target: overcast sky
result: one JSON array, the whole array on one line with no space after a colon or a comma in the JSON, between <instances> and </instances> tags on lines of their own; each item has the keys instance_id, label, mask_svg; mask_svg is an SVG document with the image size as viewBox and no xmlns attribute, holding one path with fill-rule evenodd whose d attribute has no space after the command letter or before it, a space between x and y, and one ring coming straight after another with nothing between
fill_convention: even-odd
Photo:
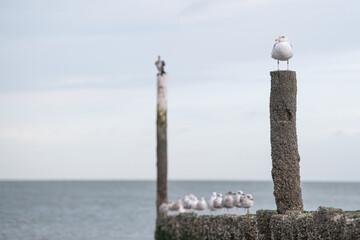
<instances>
[{"instance_id":1,"label":"overcast sky","mask_svg":"<svg viewBox=\"0 0 360 240\"><path fill-rule=\"evenodd\" d=\"M337 181L360 181L360 73L360 0L337 1L283 0L171 0L93 1L1 0L0 5L0 179L156 179L156 68L154 64L159 54L164 59L169 77L168 92L168 178L175 179L271 180L270 126L269 121L270 72L278 67L270 55L275 38L282 34L287 35L294 48L294 56L290 62L290 69L296 71L298 83L297 125L302 180ZM281 69L287 68L283 61Z\"/></svg>"}]
</instances>

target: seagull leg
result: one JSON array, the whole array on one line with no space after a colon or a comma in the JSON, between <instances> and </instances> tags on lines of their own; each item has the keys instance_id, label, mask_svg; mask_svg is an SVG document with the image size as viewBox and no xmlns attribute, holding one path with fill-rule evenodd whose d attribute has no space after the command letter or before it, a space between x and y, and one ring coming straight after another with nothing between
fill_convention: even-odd
<instances>
[{"instance_id":1,"label":"seagull leg","mask_svg":"<svg viewBox=\"0 0 360 240\"><path fill-rule=\"evenodd\" d=\"M289 70L289 60L287 60L287 70Z\"/></svg>"},{"instance_id":2,"label":"seagull leg","mask_svg":"<svg viewBox=\"0 0 360 240\"><path fill-rule=\"evenodd\" d=\"M279 70L279 60L277 60L278 68L278 72Z\"/></svg>"}]
</instances>

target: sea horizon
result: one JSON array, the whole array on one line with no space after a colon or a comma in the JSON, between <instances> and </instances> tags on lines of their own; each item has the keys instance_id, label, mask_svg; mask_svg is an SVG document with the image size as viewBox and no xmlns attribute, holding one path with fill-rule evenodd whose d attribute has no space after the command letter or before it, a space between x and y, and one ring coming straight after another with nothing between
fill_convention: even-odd
<instances>
[{"instance_id":1,"label":"sea horizon","mask_svg":"<svg viewBox=\"0 0 360 240\"><path fill-rule=\"evenodd\" d=\"M156 181L152 179L89 179L12 179L10 180L0 180L0 234L7 239L28 239L32 240L43 239L50 239L55 240L66 239L70 240L85 239L93 240L100 239L114 240L119 239L154 239L156 212ZM276 209L275 200L273 194L273 182L269 180L176 180L170 179L168 183L168 200L173 201L190 193L207 199L214 191L224 193L230 191L242 190L246 193L251 193L254 198L254 206L249 210L253 213L260 209ZM320 206L340 208L347 211L360 210L360 183L348 182L314 182L302 181L302 189L304 205L304 210L309 211L315 210ZM223 210L213 213L206 209L198 214L227 214ZM236 209L232 209L231 214L239 214Z\"/></svg>"},{"instance_id":2,"label":"sea horizon","mask_svg":"<svg viewBox=\"0 0 360 240\"><path fill-rule=\"evenodd\" d=\"M100 179L70 179L72 178L66 179L32 179L28 178L30 179L0 179L0 182L56 182L81 182L85 181L94 182L113 182L117 181L130 182L156 182L156 179ZM273 182L273 180L264 180L258 179L259 180L236 179L168 179L168 182ZM360 181L338 180L301 180L301 182L312 183L360 183Z\"/></svg>"}]
</instances>

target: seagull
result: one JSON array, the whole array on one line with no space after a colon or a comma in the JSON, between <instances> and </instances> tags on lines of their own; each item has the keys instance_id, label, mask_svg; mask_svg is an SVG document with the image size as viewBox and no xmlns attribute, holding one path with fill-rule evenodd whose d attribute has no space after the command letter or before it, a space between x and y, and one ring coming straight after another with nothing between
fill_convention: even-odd
<instances>
[{"instance_id":1,"label":"seagull","mask_svg":"<svg viewBox=\"0 0 360 240\"><path fill-rule=\"evenodd\" d=\"M180 212L178 213L185 213L186 211L182 205L181 205L178 211Z\"/></svg>"},{"instance_id":2,"label":"seagull","mask_svg":"<svg viewBox=\"0 0 360 240\"><path fill-rule=\"evenodd\" d=\"M165 62L160 59L160 56L158 56L158 61L155 62L155 64L159 72L158 75L161 75L165 73L164 69L165 63Z\"/></svg>"},{"instance_id":3,"label":"seagull","mask_svg":"<svg viewBox=\"0 0 360 240\"><path fill-rule=\"evenodd\" d=\"M253 198L251 194L246 194L242 204L242 207L247 209L247 214L251 213L250 212L249 209L252 205L253 207L254 202Z\"/></svg>"},{"instance_id":4,"label":"seagull","mask_svg":"<svg viewBox=\"0 0 360 240\"><path fill-rule=\"evenodd\" d=\"M204 197L201 197L201 200L197 202L195 209L201 211L205 209L206 209L207 205L205 200Z\"/></svg>"},{"instance_id":5,"label":"seagull","mask_svg":"<svg viewBox=\"0 0 360 240\"><path fill-rule=\"evenodd\" d=\"M272 50L271 57L277 60L278 66L278 72L279 70L279 61L287 61L287 70L289 70L289 60L293 55L293 51L292 46L287 37L287 36L282 35L275 39L276 43L274 45Z\"/></svg>"},{"instance_id":6,"label":"seagull","mask_svg":"<svg viewBox=\"0 0 360 240\"><path fill-rule=\"evenodd\" d=\"M169 209L171 210L169 211L179 211L179 210L182 206L182 199L183 198L179 197L177 202L172 204Z\"/></svg>"},{"instance_id":7,"label":"seagull","mask_svg":"<svg viewBox=\"0 0 360 240\"><path fill-rule=\"evenodd\" d=\"M186 195L184 198L184 200L183 205L184 209L191 209L191 207L190 200L191 202L189 195Z\"/></svg>"},{"instance_id":8,"label":"seagull","mask_svg":"<svg viewBox=\"0 0 360 240\"><path fill-rule=\"evenodd\" d=\"M163 213L167 212L169 208L169 204L167 203L162 203L159 207L159 212Z\"/></svg>"},{"instance_id":9,"label":"seagull","mask_svg":"<svg viewBox=\"0 0 360 240\"><path fill-rule=\"evenodd\" d=\"M222 208L222 204L223 198L221 193L218 193L216 198L213 203L213 207L218 209Z\"/></svg>"},{"instance_id":10,"label":"seagull","mask_svg":"<svg viewBox=\"0 0 360 240\"><path fill-rule=\"evenodd\" d=\"M240 208L244 208L244 207L245 194L243 192L240 197L239 206ZM241 209L241 214L243 212ZM246 210L244 209L245 211L246 213Z\"/></svg>"},{"instance_id":11,"label":"seagull","mask_svg":"<svg viewBox=\"0 0 360 240\"><path fill-rule=\"evenodd\" d=\"M191 208L192 209L196 209L196 206L199 201L198 200L196 196L192 194L190 194L189 197L190 201L189 201Z\"/></svg>"},{"instance_id":12,"label":"seagull","mask_svg":"<svg viewBox=\"0 0 360 240\"><path fill-rule=\"evenodd\" d=\"M212 196L209 198L208 203L208 207L210 210L211 211L216 211L216 209L214 207L214 199L215 201L217 194L216 196L216 192L213 192Z\"/></svg>"},{"instance_id":13,"label":"seagull","mask_svg":"<svg viewBox=\"0 0 360 240\"><path fill-rule=\"evenodd\" d=\"M162 204L166 204L166 211L172 210L171 209L175 203L172 201L167 202L169 203L164 203ZM165 206L161 207L163 206L161 204L159 208L163 208L161 209L165 210Z\"/></svg>"},{"instance_id":14,"label":"seagull","mask_svg":"<svg viewBox=\"0 0 360 240\"><path fill-rule=\"evenodd\" d=\"M230 191L226 194L225 198L223 198L222 206L226 208L227 208L227 212L229 208L233 208L234 204L234 200L232 194L232 192Z\"/></svg>"},{"instance_id":15,"label":"seagull","mask_svg":"<svg viewBox=\"0 0 360 240\"><path fill-rule=\"evenodd\" d=\"M234 193L234 206L237 208L241 207L240 202L240 201L244 196L243 191L239 190L237 191L239 192Z\"/></svg>"}]
</instances>

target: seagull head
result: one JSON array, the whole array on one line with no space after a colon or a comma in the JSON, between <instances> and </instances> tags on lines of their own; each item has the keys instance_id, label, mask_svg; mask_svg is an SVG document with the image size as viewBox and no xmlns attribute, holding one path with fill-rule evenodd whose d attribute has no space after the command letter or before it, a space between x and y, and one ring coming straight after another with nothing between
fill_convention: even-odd
<instances>
[{"instance_id":1,"label":"seagull head","mask_svg":"<svg viewBox=\"0 0 360 240\"><path fill-rule=\"evenodd\" d=\"M251 194L246 194L246 198L249 198L247 199L253 200L253 198Z\"/></svg>"},{"instance_id":2,"label":"seagull head","mask_svg":"<svg viewBox=\"0 0 360 240\"><path fill-rule=\"evenodd\" d=\"M278 42L283 42L288 41L288 40L287 36L283 35L280 36L274 40Z\"/></svg>"}]
</instances>

